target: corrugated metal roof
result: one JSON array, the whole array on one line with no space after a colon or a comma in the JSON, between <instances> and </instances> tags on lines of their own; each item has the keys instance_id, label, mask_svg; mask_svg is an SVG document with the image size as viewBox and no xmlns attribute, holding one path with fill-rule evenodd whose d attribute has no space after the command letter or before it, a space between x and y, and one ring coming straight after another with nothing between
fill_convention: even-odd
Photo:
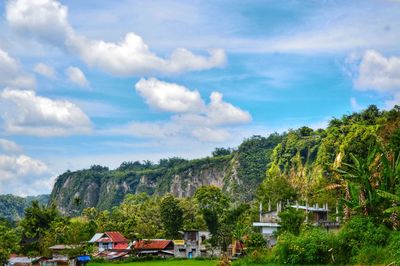
<instances>
[{"instance_id":1,"label":"corrugated metal roof","mask_svg":"<svg viewBox=\"0 0 400 266\"><path fill-rule=\"evenodd\" d=\"M129 244L127 243L116 243L113 248L115 250L125 250L129 248Z\"/></svg>"},{"instance_id":2,"label":"corrugated metal roof","mask_svg":"<svg viewBox=\"0 0 400 266\"><path fill-rule=\"evenodd\" d=\"M128 241L120 232L114 231L116 232L105 232L106 235L111 238L112 242L128 242Z\"/></svg>"},{"instance_id":3,"label":"corrugated metal roof","mask_svg":"<svg viewBox=\"0 0 400 266\"><path fill-rule=\"evenodd\" d=\"M9 264L22 263L27 263L27 264L31 263L40 259L42 257L32 257L34 258L26 257L20 257L16 256L18 257L13 257L9 258Z\"/></svg>"},{"instance_id":4,"label":"corrugated metal roof","mask_svg":"<svg viewBox=\"0 0 400 266\"><path fill-rule=\"evenodd\" d=\"M99 239L95 242L100 243L108 243L115 242L113 241L108 237L104 237Z\"/></svg>"},{"instance_id":5,"label":"corrugated metal roof","mask_svg":"<svg viewBox=\"0 0 400 266\"><path fill-rule=\"evenodd\" d=\"M96 233L89 241L89 243L93 243L97 241L99 239L105 234L103 233Z\"/></svg>"},{"instance_id":6,"label":"corrugated metal roof","mask_svg":"<svg viewBox=\"0 0 400 266\"><path fill-rule=\"evenodd\" d=\"M166 248L172 241L170 240L141 240L137 242L136 242L134 246L134 249L139 250L162 250Z\"/></svg>"}]
</instances>

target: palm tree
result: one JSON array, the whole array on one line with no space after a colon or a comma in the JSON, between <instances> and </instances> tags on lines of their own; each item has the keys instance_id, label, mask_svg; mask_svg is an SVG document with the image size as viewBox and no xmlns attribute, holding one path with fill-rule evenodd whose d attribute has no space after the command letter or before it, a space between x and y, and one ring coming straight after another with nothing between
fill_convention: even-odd
<instances>
[{"instance_id":1,"label":"palm tree","mask_svg":"<svg viewBox=\"0 0 400 266\"><path fill-rule=\"evenodd\" d=\"M400 223L398 214L400 213L400 196L386 191L381 190L377 190L377 194L383 198L384 198L391 201L391 207L387 208L384 212L385 213L390 213L390 220L392 224L394 230L398 230L400 227Z\"/></svg>"},{"instance_id":2,"label":"palm tree","mask_svg":"<svg viewBox=\"0 0 400 266\"><path fill-rule=\"evenodd\" d=\"M361 211L363 215L367 215L371 212L375 210L375 204L377 200L377 197L375 189L376 183L376 176L374 173L374 168L376 161L377 149L373 149L369 154L367 158L365 159L358 158L352 154L350 154L351 164L347 163L342 163L343 167L334 170L342 177L342 185L345 189L345 198L341 200L347 207L356 212Z\"/></svg>"}]
</instances>

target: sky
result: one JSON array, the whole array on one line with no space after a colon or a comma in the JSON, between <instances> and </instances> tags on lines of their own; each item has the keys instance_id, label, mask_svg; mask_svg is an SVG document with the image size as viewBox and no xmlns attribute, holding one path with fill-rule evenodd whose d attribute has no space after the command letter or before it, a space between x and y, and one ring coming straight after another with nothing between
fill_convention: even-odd
<instances>
[{"instance_id":1,"label":"sky","mask_svg":"<svg viewBox=\"0 0 400 266\"><path fill-rule=\"evenodd\" d=\"M177 156L188 159L209 156L215 147L237 147L245 138L279 132L305 125L314 128L325 128L329 119L361 110L372 103L383 109L389 109L400 102L400 1L393 0L347 1L321 0L206 1L66 0L0 0L0 194L13 194L21 196L50 193L56 177L67 170L78 170L96 164L117 168L123 161L150 160L156 163L159 159Z\"/></svg>"}]
</instances>

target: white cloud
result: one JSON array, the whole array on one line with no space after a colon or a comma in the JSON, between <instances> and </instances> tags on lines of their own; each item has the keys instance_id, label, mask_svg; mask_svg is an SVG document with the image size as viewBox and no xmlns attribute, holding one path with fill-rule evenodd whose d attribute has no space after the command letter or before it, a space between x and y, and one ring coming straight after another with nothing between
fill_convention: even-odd
<instances>
[{"instance_id":1,"label":"white cloud","mask_svg":"<svg viewBox=\"0 0 400 266\"><path fill-rule=\"evenodd\" d=\"M136 89L146 101L148 105L163 111L182 113L173 117L173 120L183 123L198 124L205 124L209 126L215 126L247 123L251 121L251 115L247 112L224 101L222 93L216 92L212 92L210 96L210 103L206 105L197 90L191 90L181 85L160 81L154 78L142 79L134 85Z\"/></svg>"},{"instance_id":2,"label":"white cloud","mask_svg":"<svg viewBox=\"0 0 400 266\"><path fill-rule=\"evenodd\" d=\"M346 61L346 63L349 69L348 71L353 80L354 88L361 91L374 91L387 97L385 104L387 108L391 108L396 104L400 104L400 57L393 56L389 57L386 57L377 51L373 50L367 50L361 55L357 55L351 54Z\"/></svg>"},{"instance_id":3,"label":"white cloud","mask_svg":"<svg viewBox=\"0 0 400 266\"><path fill-rule=\"evenodd\" d=\"M65 71L65 73L70 81L75 84L76 84L81 87L88 87L89 85L89 83L84 74L79 68L75 67L68 67Z\"/></svg>"},{"instance_id":4,"label":"white cloud","mask_svg":"<svg viewBox=\"0 0 400 266\"><path fill-rule=\"evenodd\" d=\"M43 63L39 63L35 65L34 70L37 73L48 78L54 78L55 74L55 72L53 68Z\"/></svg>"},{"instance_id":5,"label":"white cloud","mask_svg":"<svg viewBox=\"0 0 400 266\"><path fill-rule=\"evenodd\" d=\"M355 81L355 85L357 89L364 90L374 90L380 92L400 92L400 57L386 57L374 50L369 50L364 53L359 66L358 78Z\"/></svg>"},{"instance_id":6,"label":"white cloud","mask_svg":"<svg viewBox=\"0 0 400 266\"><path fill-rule=\"evenodd\" d=\"M139 94L145 99L147 104L152 107L162 111L179 112L198 112L204 109L204 103L201 97L199 92L196 90L192 91L183 86L173 83L169 83L158 80L154 78L148 79L142 79L136 83L135 87Z\"/></svg>"},{"instance_id":7,"label":"white cloud","mask_svg":"<svg viewBox=\"0 0 400 266\"><path fill-rule=\"evenodd\" d=\"M29 75L25 74L21 69L19 62L15 59L11 57L8 53L0 49L0 85L12 86L20 88L30 88L35 87L35 79Z\"/></svg>"},{"instance_id":8,"label":"white cloud","mask_svg":"<svg viewBox=\"0 0 400 266\"><path fill-rule=\"evenodd\" d=\"M211 124L218 125L247 123L251 121L251 115L246 111L240 109L240 108L236 107L229 103L223 101L223 95L218 92L213 92L210 96L211 101L208 107L207 116Z\"/></svg>"},{"instance_id":9,"label":"white cloud","mask_svg":"<svg viewBox=\"0 0 400 266\"><path fill-rule=\"evenodd\" d=\"M23 90L5 89L0 95L0 101L6 110L2 110L5 130L10 133L29 135L46 136L58 136L83 133L89 133L91 130L91 124L89 119L84 112L71 102L60 100L54 100L36 95L34 91Z\"/></svg>"},{"instance_id":10,"label":"white cloud","mask_svg":"<svg viewBox=\"0 0 400 266\"><path fill-rule=\"evenodd\" d=\"M226 56L224 51L220 49L208 50L209 56L196 55L184 48L179 48L173 51L171 55L167 58L162 58L151 52L148 46L141 37L136 34L131 32L126 34L125 39L118 43L112 42L106 42L102 40L93 40L75 33L68 21L68 12L67 7L54 0L39 0L35 1L27 0L17 0L8 3L6 9L6 17L9 24L15 29L24 34L28 33L40 40L67 49L71 52L78 54L83 61L90 66L96 67L111 74L124 76L133 75L141 75L151 73L159 73L168 74L207 69L224 65L226 60Z\"/></svg>"},{"instance_id":11,"label":"white cloud","mask_svg":"<svg viewBox=\"0 0 400 266\"><path fill-rule=\"evenodd\" d=\"M170 120L161 122L135 122L109 130L103 130L101 134L133 135L132 136L161 139L184 138L195 138L203 142L221 142L231 138L230 130L237 125L251 122L251 115L247 112L223 100L223 95L218 92L212 92L210 96L210 103L206 104L197 90L191 90L181 85L160 81L154 78L149 79L142 79L135 84L135 87L138 92L145 100L149 106L162 111L172 112L177 113L170 117Z\"/></svg>"},{"instance_id":12,"label":"white cloud","mask_svg":"<svg viewBox=\"0 0 400 266\"><path fill-rule=\"evenodd\" d=\"M21 152L22 150L22 149L19 145L12 141L5 139L0 139L0 152L2 151L6 153L14 153Z\"/></svg>"},{"instance_id":13,"label":"white cloud","mask_svg":"<svg viewBox=\"0 0 400 266\"><path fill-rule=\"evenodd\" d=\"M68 8L56 1L50 0L17 0L15 1L8 1L6 8L6 19L13 29L17 30L23 34L27 34L34 37L56 45L63 45L67 36L72 32L71 28L67 19L68 15Z\"/></svg>"},{"instance_id":14,"label":"white cloud","mask_svg":"<svg viewBox=\"0 0 400 266\"><path fill-rule=\"evenodd\" d=\"M0 155L0 194L12 193L22 196L44 193L48 193L53 183L51 178L48 178L51 174L47 165L41 161L33 159L26 155Z\"/></svg>"},{"instance_id":15,"label":"white cloud","mask_svg":"<svg viewBox=\"0 0 400 266\"><path fill-rule=\"evenodd\" d=\"M231 134L225 129L221 128L198 127L192 131L192 135L201 141L206 142L222 142L227 140L231 138Z\"/></svg>"},{"instance_id":16,"label":"white cloud","mask_svg":"<svg viewBox=\"0 0 400 266\"><path fill-rule=\"evenodd\" d=\"M107 42L100 40L90 40L81 36L71 35L69 42L70 48L76 52L87 65L97 67L105 72L120 76L154 74L170 74L207 69L224 65L226 60L225 52L220 49L209 50L209 57L197 55L183 48L179 48L173 51L169 58L162 58L151 52L148 46L141 37L130 31L125 37L123 41L117 43Z\"/></svg>"}]
</instances>

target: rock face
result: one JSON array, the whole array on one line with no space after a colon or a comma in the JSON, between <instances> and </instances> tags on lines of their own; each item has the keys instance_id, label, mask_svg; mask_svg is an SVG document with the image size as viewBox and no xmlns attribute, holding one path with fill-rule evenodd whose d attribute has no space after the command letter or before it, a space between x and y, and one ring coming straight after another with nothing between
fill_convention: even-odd
<instances>
[{"instance_id":1,"label":"rock face","mask_svg":"<svg viewBox=\"0 0 400 266\"><path fill-rule=\"evenodd\" d=\"M58 177L51 194L50 202L54 202L64 214L74 215L80 213L84 208L95 207L102 210L109 209L120 204L128 193L136 194L143 193L161 195L169 193L179 197L185 197L192 196L199 187L206 185L215 185L237 201L246 201L251 200L257 187L265 177L267 167L270 162L269 158L274 148L281 140L281 136L274 134L267 138L257 136L247 139L234 151L225 151L225 153L201 159L187 160L178 158L162 159L159 164L132 162L123 162L119 168L110 171L107 167L93 166L89 169L72 172L68 171Z\"/></svg>"},{"instance_id":2,"label":"rock face","mask_svg":"<svg viewBox=\"0 0 400 266\"><path fill-rule=\"evenodd\" d=\"M234 155L229 155L216 158L209 158L193 161L188 161L182 166L170 168L157 166L146 169L118 169L114 170L102 169L97 170L93 168L74 172L67 172L59 176L57 179L52 192L50 201L56 203L62 213L72 215L80 213L84 208L91 207L95 207L101 209L108 209L121 203L126 194L146 192L144 193L161 195L169 193L179 197L186 197L191 196L195 193L196 189L204 185L213 185L218 187L231 194L232 191L231 184L241 185L237 176L236 166L238 166L237 159Z\"/></svg>"}]
</instances>

